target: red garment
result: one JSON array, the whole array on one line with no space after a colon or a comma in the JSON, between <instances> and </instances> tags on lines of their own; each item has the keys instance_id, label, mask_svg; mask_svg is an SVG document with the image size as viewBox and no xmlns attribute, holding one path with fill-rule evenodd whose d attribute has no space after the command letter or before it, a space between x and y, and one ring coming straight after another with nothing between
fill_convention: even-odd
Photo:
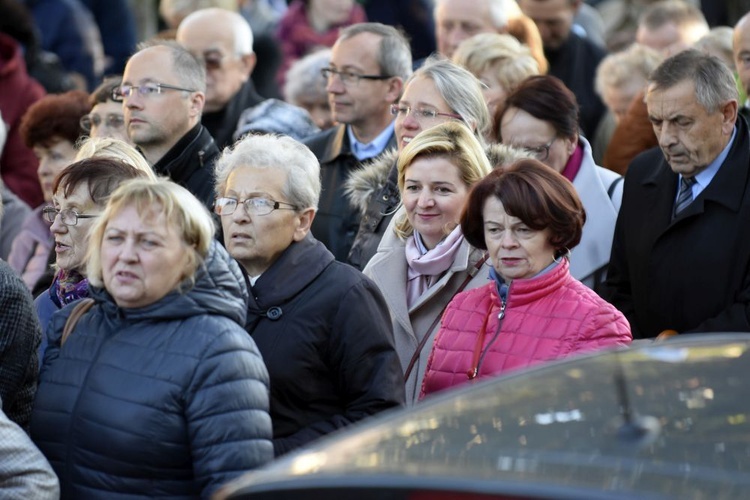
<instances>
[{"instance_id":1,"label":"red garment","mask_svg":"<svg viewBox=\"0 0 750 500\"><path fill-rule=\"evenodd\" d=\"M25 145L19 133L20 121L29 106L45 95L43 87L34 79L28 75L22 53L17 42L10 36L0 33L0 110L9 133L0 160L0 174L4 183L31 207L37 207L44 202L41 186L37 177L38 161L32 150Z\"/></svg>"},{"instance_id":2,"label":"red garment","mask_svg":"<svg viewBox=\"0 0 750 500\"><path fill-rule=\"evenodd\" d=\"M317 31L310 25L304 3L300 0L295 0L289 7L280 21L278 26L276 35L282 49L283 59L277 77L280 87L284 84L286 72L293 63L298 59L321 48L331 48L338 38L340 29L353 24L367 22L365 11L359 4L354 5L347 20L343 23L332 27L325 32L321 33Z\"/></svg>"},{"instance_id":3,"label":"red garment","mask_svg":"<svg viewBox=\"0 0 750 500\"><path fill-rule=\"evenodd\" d=\"M572 155L570 156L568 161L562 172L562 175L567 178L570 182L574 181L581 167L584 155L584 149L583 145L579 142L576 147Z\"/></svg>"},{"instance_id":4,"label":"red garment","mask_svg":"<svg viewBox=\"0 0 750 500\"><path fill-rule=\"evenodd\" d=\"M473 372L480 353L482 358L476 378L488 377L577 353L596 350L604 347L629 344L632 339L629 325L623 314L569 274L569 264L565 258L561 263L545 274L529 279L514 280L510 285L503 319L500 324L501 302L494 282L456 295L446 309L428 361L420 397L469 382L469 372Z\"/></svg>"}]
</instances>

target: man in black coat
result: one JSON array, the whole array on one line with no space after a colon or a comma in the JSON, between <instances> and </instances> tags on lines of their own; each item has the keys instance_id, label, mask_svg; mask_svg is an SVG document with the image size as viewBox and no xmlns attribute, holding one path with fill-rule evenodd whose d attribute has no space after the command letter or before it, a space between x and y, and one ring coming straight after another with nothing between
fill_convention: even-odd
<instances>
[{"instance_id":1,"label":"man in black coat","mask_svg":"<svg viewBox=\"0 0 750 500\"><path fill-rule=\"evenodd\" d=\"M723 331L750 331L750 238L747 231L750 218L750 138L746 121L737 117L738 97L732 72L719 59L689 49L664 61L652 74L646 97L647 110L660 146L640 155L631 163L625 179L624 195L616 227L607 283L611 290L610 301L629 318L634 338L653 338L668 329L681 333Z\"/></svg>"},{"instance_id":2,"label":"man in black coat","mask_svg":"<svg viewBox=\"0 0 750 500\"><path fill-rule=\"evenodd\" d=\"M359 227L360 213L351 208L343 190L344 184L352 171L358 169L363 161L376 157L386 150L396 145L390 106L398 101L405 81L411 73L412 60L409 45L403 35L395 28L378 23L361 23L343 29L332 49L330 66L323 71L327 76L327 90L333 118L339 125L308 138L305 143L317 157L321 167L322 191L318 211L312 226L313 236L327 247L338 261L346 261Z\"/></svg>"},{"instance_id":3,"label":"man in black coat","mask_svg":"<svg viewBox=\"0 0 750 500\"><path fill-rule=\"evenodd\" d=\"M559 78L575 95L580 108L580 124L584 134L588 139L592 140L598 124L605 111L605 106L594 89L596 68L606 55L606 51L594 42L578 35L572 30L574 18L583 0L520 0L519 5L524 13L535 21L542 38L545 56L550 64L548 73Z\"/></svg>"},{"instance_id":4,"label":"man in black coat","mask_svg":"<svg viewBox=\"0 0 750 500\"><path fill-rule=\"evenodd\" d=\"M147 45L131 57L125 68L122 85L113 93L115 98L122 100L128 135L138 147L157 175L167 176L190 191L210 210L213 204L213 163L220 152L207 129L201 125L201 117L205 102L206 77L204 68L196 58L176 42L159 41Z\"/></svg>"}]
</instances>

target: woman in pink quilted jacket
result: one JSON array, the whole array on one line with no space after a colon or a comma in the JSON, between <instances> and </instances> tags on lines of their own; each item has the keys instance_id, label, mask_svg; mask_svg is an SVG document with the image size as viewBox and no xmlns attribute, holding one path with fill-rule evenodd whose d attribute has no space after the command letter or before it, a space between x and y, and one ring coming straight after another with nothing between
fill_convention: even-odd
<instances>
[{"instance_id":1,"label":"woman in pink quilted jacket","mask_svg":"<svg viewBox=\"0 0 750 500\"><path fill-rule=\"evenodd\" d=\"M632 340L629 324L620 312L570 275L568 258L569 250L579 243L586 215L578 195L570 182L554 170L534 159L519 161L508 168L495 170L473 188L461 219L461 227L465 238L471 245L488 251L493 281L487 285L456 295L446 309L430 355L420 397L484 377L493 376L558 358L611 346L626 345Z\"/></svg>"}]
</instances>

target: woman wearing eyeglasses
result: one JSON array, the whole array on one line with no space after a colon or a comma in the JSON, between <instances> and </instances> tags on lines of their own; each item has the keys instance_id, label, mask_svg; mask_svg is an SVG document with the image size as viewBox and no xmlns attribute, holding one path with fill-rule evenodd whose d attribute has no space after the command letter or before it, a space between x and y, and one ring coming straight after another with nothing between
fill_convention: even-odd
<instances>
[{"instance_id":1,"label":"woman wearing eyeglasses","mask_svg":"<svg viewBox=\"0 0 750 500\"><path fill-rule=\"evenodd\" d=\"M109 195L125 180L141 177L148 177L147 173L119 160L101 157L96 157L79 161L66 167L55 180L51 204L43 207L42 213L50 228L54 239L55 265L56 270L52 284L48 290L37 297L35 303L43 332L40 354L44 353L46 342L46 330L54 312L75 301L88 296L89 286L85 274L85 257L88 246L90 227L103 210Z\"/></svg>"},{"instance_id":2,"label":"woman wearing eyeglasses","mask_svg":"<svg viewBox=\"0 0 750 500\"><path fill-rule=\"evenodd\" d=\"M597 292L606 277L615 225L621 202L623 185L621 176L595 164L590 144L579 132L579 110L575 95L555 76L531 76L523 82L507 97L504 107L500 108L495 117L495 135L500 142L522 148L572 182L588 215L580 243L570 254L570 274Z\"/></svg>"},{"instance_id":3,"label":"woman wearing eyeglasses","mask_svg":"<svg viewBox=\"0 0 750 500\"><path fill-rule=\"evenodd\" d=\"M54 178L60 171L73 162L76 154L75 144L82 133L79 122L90 109L87 93L80 91L72 91L61 94L47 95L32 105L23 116L20 127L20 134L26 145L33 150L39 161L38 178L41 185L45 203L32 211L24 222L22 228L13 243L7 262L22 278L30 290L34 290L36 285L47 269L51 253L53 242L49 229L49 223L44 220L42 214L43 207L51 202ZM40 283L40 289L45 289L50 285L48 280L44 283Z\"/></svg>"},{"instance_id":4,"label":"woman wearing eyeglasses","mask_svg":"<svg viewBox=\"0 0 750 500\"><path fill-rule=\"evenodd\" d=\"M128 135L124 122L124 116L121 103L113 100L112 95L113 89L118 88L122 82L121 76L107 78L89 97L89 101L92 107L90 112L81 118L80 125L84 132L88 133L91 138L107 137L119 139L129 144L133 144Z\"/></svg>"},{"instance_id":5,"label":"woman wearing eyeglasses","mask_svg":"<svg viewBox=\"0 0 750 500\"><path fill-rule=\"evenodd\" d=\"M227 148L216 164L216 213L220 216L226 249L242 266L248 278L250 294L246 329L258 346L270 375L274 454L279 456L329 433L381 411L402 404L404 400L403 377L395 350L388 309L376 285L352 267L334 260L333 254L309 232L317 209L321 188L319 162L308 148L286 136L250 135L239 141L231 151Z\"/></svg>"}]
</instances>

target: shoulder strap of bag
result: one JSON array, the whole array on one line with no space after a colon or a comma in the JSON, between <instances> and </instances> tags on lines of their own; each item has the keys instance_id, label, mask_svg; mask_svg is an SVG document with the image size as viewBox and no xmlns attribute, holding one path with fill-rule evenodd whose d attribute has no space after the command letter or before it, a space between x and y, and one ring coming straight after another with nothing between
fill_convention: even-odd
<instances>
[{"instance_id":1,"label":"shoulder strap of bag","mask_svg":"<svg viewBox=\"0 0 750 500\"><path fill-rule=\"evenodd\" d=\"M75 305L65 323L61 339L61 347L62 347L72 332L82 316L94 305L95 301L91 298L83 298Z\"/></svg>"},{"instance_id":2,"label":"shoulder strap of bag","mask_svg":"<svg viewBox=\"0 0 750 500\"><path fill-rule=\"evenodd\" d=\"M423 336L405 371L404 380L408 380L416 362L419 358L424 347L431 333L440 321L444 312L448 304L450 301L443 306L443 307ZM488 259L488 255L486 253L475 265L473 269L461 284L455 293L454 296L463 291L464 289L477 273Z\"/></svg>"}]
</instances>

